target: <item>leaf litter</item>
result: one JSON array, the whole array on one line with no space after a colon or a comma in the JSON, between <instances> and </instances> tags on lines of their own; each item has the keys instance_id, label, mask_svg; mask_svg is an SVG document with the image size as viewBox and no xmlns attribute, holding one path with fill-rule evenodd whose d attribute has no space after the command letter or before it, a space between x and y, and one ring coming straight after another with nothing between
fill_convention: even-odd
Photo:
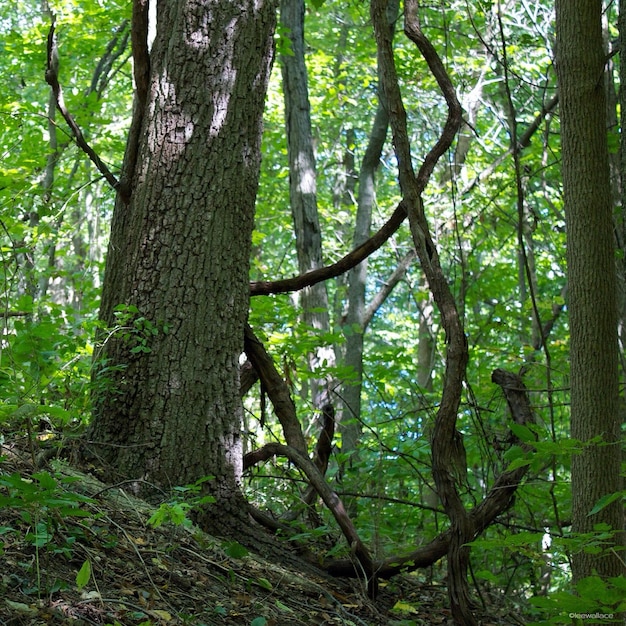
<instances>
[{"instance_id":1,"label":"leaf litter","mask_svg":"<svg viewBox=\"0 0 626 626\"><path fill-rule=\"evenodd\" d=\"M181 625L264 626L336 625L341 626L420 626L424 624L453 624L446 606L446 590L442 585L427 585L412 575L400 576L382 584L379 598L372 603L360 581L335 579L295 558L277 563L207 534L190 524L148 524L156 508L61 461L53 461L47 469L34 468L26 441L17 439L4 441L0 453L0 626L64 625L141 626ZM523 623L499 606L500 617L486 617L479 622L484 626Z\"/></svg>"}]
</instances>

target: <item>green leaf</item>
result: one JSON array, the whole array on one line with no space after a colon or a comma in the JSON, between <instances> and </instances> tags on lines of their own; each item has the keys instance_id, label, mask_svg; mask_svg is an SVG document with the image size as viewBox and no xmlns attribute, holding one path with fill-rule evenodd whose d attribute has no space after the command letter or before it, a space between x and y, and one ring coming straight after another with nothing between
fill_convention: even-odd
<instances>
[{"instance_id":1,"label":"green leaf","mask_svg":"<svg viewBox=\"0 0 626 626\"><path fill-rule=\"evenodd\" d=\"M89 560L86 560L81 567L76 576L76 584L79 590L83 589L89 581L91 576L91 565Z\"/></svg>"},{"instance_id":2,"label":"green leaf","mask_svg":"<svg viewBox=\"0 0 626 626\"><path fill-rule=\"evenodd\" d=\"M257 617L250 622L250 626L265 626L267 625L267 621L265 617Z\"/></svg>"},{"instance_id":3,"label":"green leaf","mask_svg":"<svg viewBox=\"0 0 626 626\"><path fill-rule=\"evenodd\" d=\"M532 458L519 457L515 459L507 466L506 471L510 472L520 467L529 466L532 462Z\"/></svg>"},{"instance_id":4,"label":"green leaf","mask_svg":"<svg viewBox=\"0 0 626 626\"><path fill-rule=\"evenodd\" d=\"M243 558L249 554L249 552L246 547L235 541L224 544L224 550L228 556L235 559L239 559Z\"/></svg>"},{"instance_id":5,"label":"green leaf","mask_svg":"<svg viewBox=\"0 0 626 626\"><path fill-rule=\"evenodd\" d=\"M267 590L268 590L272 591L273 587L270 581L265 578L258 578L257 580L257 584L261 587Z\"/></svg>"},{"instance_id":6,"label":"green leaf","mask_svg":"<svg viewBox=\"0 0 626 626\"><path fill-rule=\"evenodd\" d=\"M626 492L615 492L601 497L588 514L588 516L592 516L605 508L615 501L624 498L626 494Z\"/></svg>"},{"instance_id":7,"label":"green leaf","mask_svg":"<svg viewBox=\"0 0 626 626\"><path fill-rule=\"evenodd\" d=\"M54 478L47 472L40 472L32 475L32 477L38 481L42 488L49 490L52 490L56 488L57 484Z\"/></svg>"},{"instance_id":8,"label":"green leaf","mask_svg":"<svg viewBox=\"0 0 626 626\"><path fill-rule=\"evenodd\" d=\"M536 435L527 426L513 422L509 425L511 430L519 440L525 443L533 443L536 439Z\"/></svg>"},{"instance_id":9,"label":"green leaf","mask_svg":"<svg viewBox=\"0 0 626 626\"><path fill-rule=\"evenodd\" d=\"M275 600L275 606L282 611L287 612L293 613L295 611L289 607L284 604L279 600Z\"/></svg>"}]
</instances>

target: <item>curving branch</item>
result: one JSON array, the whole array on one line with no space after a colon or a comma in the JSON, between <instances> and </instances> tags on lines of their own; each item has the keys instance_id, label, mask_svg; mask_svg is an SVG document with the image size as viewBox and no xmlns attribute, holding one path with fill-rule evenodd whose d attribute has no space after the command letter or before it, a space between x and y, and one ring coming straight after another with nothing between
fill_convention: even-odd
<instances>
[{"instance_id":1,"label":"curving branch","mask_svg":"<svg viewBox=\"0 0 626 626\"><path fill-rule=\"evenodd\" d=\"M287 385L277 370L272 359L261 342L256 336L250 326L246 325L244 333L244 349L248 359L249 368L243 368L242 390L255 382L250 372L251 368L257 375L270 399L288 445L304 455L308 454L307 446L290 392ZM335 414L333 405L327 404L322 408L323 426L313 453L313 463L322 475L326 473L331 453L335 426ZM247 469L265 458L263 449L245 454L243 461L243 470ZM302 496L302 502L307 506L313 503L315 496L315 489L310 486ZM272 528L274 523L268 524L264 517L262 523Z\"/></svg>"},{"instance_id":2,"label":"curving branch","mask_svg":"<svg viewBox=\"0 0 626 626\"><path fill-rule=\"evenodd\" d=\"M467 540L472 541L479 537L503 513L513 504L514 494L528 470L528 466L523 466L512 470L503 472L496 480L483 500L469 512L469 521L473 529L472 537ZM379 578L387 579L402 572L412 571L429 566L448 554L454 538L454 527L436 537L427 544L408 554L392 556L376 564L376 568ZM514 422L524 425L536 423L525 385L519 375L497 368L492 374L492 381L501 387ZM359 574L350 560L337 560L326 564L326 571L335 576L355 577ZM533 446L523 443L511 432L510 442L514 445L518 445L526 452L531 450Z\"/></svg>"},{"instance_id":3,"label":"curving branch","mask_svg":"<svg viewBox=\"0 0 626 626\"><path fill-rule=\"evenodd\" d=\"M377 250L396 232L407 216L406 209L404 203L400 202L387 222L369 239L338 261L330 265L291 278L274 281L259 281L250 283L250 296L295 292L322 281L337 277L353 268Z\"/></svg>"},{"instance_id":4,"label":"curving branch","mask_svg":"<svg viewBox=\"0 0 626 626\"><path fill-rule=\"evenodd\" d=\"M442 320L447 342L446 369L440 405L436 417L432 438L432 470L438 494L451 524L448 552L448 594L455 623L473 626L477 623L472 614L467 574L469 563L469 548L466 544L474 537L475 525L465 508L459 492L459 478L453 470L461 465L465 455L460 435L456 428L457 413L460 405L468 358L467 342L455 299L439 261L439 256L431 235L422 200L422 194L438 160L449 148L462 123L462 110L451 81L436 51L422 31L419 22L417 0L405 0L405 33L418 47L445 98L448 109L447 120L438 140L425 158L416 177L413 168L406 116L396 71L392 42L385 27L384 14L387 0L372 0L371 12L377 44L383 98L389 111L395 151L398 162L398 175L415 248Z\"/></svg>"},{"instance_id":5,"label":"curving branch","mask_svg":"<svg viewBox=\"0 0 626 626\"><path fill-rule=\"evenodd\" d=\"M406 218L406 206L401 201L389 219L374 235L334 264L293 277L274 281L258 281L249 283L251 296L295 292L325 280L335 278L352 269L378 249L395 233ZM450 147L457 131L458 118L461 114L460 103L452 101L454 105L449 111L449 115L439 140L426 156L417 176L418 187L423 191L434 168L439 159ZM522 149L528 146L533 136L547 115L551 114L558 104L558 96L554 96L549 102L545 104L541 111L519 138L518 147ZM512 153L510 148L489 167L479 174L460 192L465 196L480 182L489 176ZM431 55L432 49L423 44L427 54ZM421 43L421 39L411 31L411 35ZM445 94L452 99L450 90L446 89ZM439 65L434 61L435 67Z\"/></svg>"},{"instance_id":6,"label":"curving branch","mask_svg":"<svg viewBox=\"0 0 626 626\"><path fill-rule=\"evenodd\" d=\"M59 62L57 38L55 32L55 19L53 18L48 34L47 45L47 68L45 74L45 80L50 85L58 109L71 130L77 145L83 150L112 187L117 190L119 186L118 180L85 139L83 133L65 105L62 89L58 79Z\"/></svg>"},{"instance_id":7,"label":"curving branch","mask_svg":"<svg viewBox=\"0 0 626 626\"><path fill-rule=\"evenodd\" d=\"M420 27L418 15L418 4L416 0L408 0L405 4L405 26L404 31L407 36L419 49L440 89L448 107L448 113L446 122L437 141L425 157L417 175L417 185L420 193L424 190L438 161L450 148L462 124L462 109L457 97L456 92L442 61L433 45L424 34Z\"/></svg>"},{"instance_id":8,"label":"curving branch","mask_svg":"<svg viewBox=\"0 0 626 626\"><path fill-rule=\"evenodd\" d=\"M377 592L377 574L374 562L367 548L360 538L339 496L329 487L320 471L313 462L304 455L290 446L274 443L269 443L253 453L255 463L270 459L275 456L285 456L305 474L311 485L322 499L336 520L346 539L354 556L359 564L360 570L357 575L364 576L370 597L374 597Z\"/></svg>"}]
</instances>

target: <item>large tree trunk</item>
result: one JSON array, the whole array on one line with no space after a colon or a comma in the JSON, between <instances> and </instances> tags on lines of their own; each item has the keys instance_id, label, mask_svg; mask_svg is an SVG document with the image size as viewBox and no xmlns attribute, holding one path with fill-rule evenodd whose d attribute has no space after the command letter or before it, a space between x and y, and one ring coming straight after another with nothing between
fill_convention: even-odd
<instances>
[{"instance_id":1,"label":"large tree trunk","mask_svg":"<svg viewBox=\"0 0 626 626\"><path fill-rule=\"evenodd\" d=\"M574 533L592 532L597 523L606 523L617 531L623 527L623 509L619 500L591 516L592 507L604 496L619 491L621 454L619 445L617 316L614 242L609 175L604 80L604 59L601 28L602 0L556 0L557 61L562 131L562 170L567 232L571 374L571 433L573 438L586 442L601 436L602 444L587 445L572 460L572 520ZM595 571L602 576L616 576L623 573L623 561L618 552L595 555L581 550L573 555L573 573L575 581L590 575Z\"/></svg>"},{"instance_id":2,"label":"large tree trunk","mask_svg":"<svg viewBox=\"0 0 626 626\"><path fill-rule=\"evenodd\" d=\"M273 54L274 0L212 0L161 0L158 5L158 30L149 61L149 80L143 93L138 80L138 110L141 124L135 124L129 140L125 163L126 188L122 188L115 208L102 296L101 319L109 330L96 357L94 380L99 390L95 399L94 420L89 437L97 455L116 475L137 480L137 491L148 482L161 488L189 483L208 475L215 477L210 485L223 513L240 505L238 484L242 463L238 360L241 353L249 299L249 254L259 170L263 107ZM116 306L132 306L119 315ZM120 321L125 329L114 329Z\"/></svg>"}]
</instances>

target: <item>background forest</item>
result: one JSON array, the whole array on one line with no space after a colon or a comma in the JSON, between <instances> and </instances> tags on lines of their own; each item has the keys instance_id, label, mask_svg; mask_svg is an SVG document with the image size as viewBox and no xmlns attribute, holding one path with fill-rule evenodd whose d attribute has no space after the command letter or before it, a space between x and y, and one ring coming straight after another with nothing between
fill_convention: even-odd
<instances>
[{"instance_id":1,"label":"background forest","mask_svg":"<svg viewBox=\"0 0 626 626\"><path fill-rule=\"evenodd\" d=\"M450 525L435 489L431 440L446 374L447 336L405 222L361 264L304 290L274 282L337 263L386 224L402 200L388 117L377 99L382 80L368 3L355 0L307 0L303 40L293 36L301 25L285 0L275 38L277 51L265 109L262 164L252 245L250 323L291 393L309 451L327 449L326 478L343 501L374 561L388 563L430 542ZM461 130L434 169L421 196L431 232L467 338L469 355L456 431L461 442L453 469L463 505L469 510L484 499L504 471L526 470L513 502L472 545L469 573L471 591L482 603L504 596L537 623L573 623L572 613L616 614L624 608L625 578L586 578L572 596L571 559L576 552L602 553L611 530L601 526L586 534L572 532L571 457L583 444L570 437L570 367L565 219L561 170L561 133L554 58L555 38L554 6L546 0L439 0L419 5L420 26L441 57L463 110ZM133 105L130 3L119 0L63 0L38 3L17 1L0 5L0 258L2 338L0 345L0 424L3 447L20 436L62 458L89 424L93 394L108 383L106 374L92 378L92 364L109 332L133 337L135 355L150 350L150 336L161 331L121 301L115 327L104 328L97 315L115 191L76 140L45 77L49 28L54 15L58 40L58 76L67 110L101 161L116 174L121 166ZM320 560L346 559L351 554L331 513L307 489L308 479L296 465L274 457L247 467L243 489L248 499L320 551ZM386 15L394 31L393 54L407 114L408 139L417 170L442 133L449 111L436 79L397 19L399 9L391 2ZM609 0L602 15L607 64L604 79L618 279L620 398L623 392L626 303L626 222L623 215L619 126L620 104L617 5ZM286 440L263 385L251 378L243 396L245 453ZM518 424L503 390L503 370L523 379L535 422ZM11 505L19 484L11 481L0 465L1 504ZM419 572L425 581L445 579L444 559ZM623 498L618 491L597 504L598 510ZM332 444L323 445L333 423Z\"/></svg>"}]
</instances>

